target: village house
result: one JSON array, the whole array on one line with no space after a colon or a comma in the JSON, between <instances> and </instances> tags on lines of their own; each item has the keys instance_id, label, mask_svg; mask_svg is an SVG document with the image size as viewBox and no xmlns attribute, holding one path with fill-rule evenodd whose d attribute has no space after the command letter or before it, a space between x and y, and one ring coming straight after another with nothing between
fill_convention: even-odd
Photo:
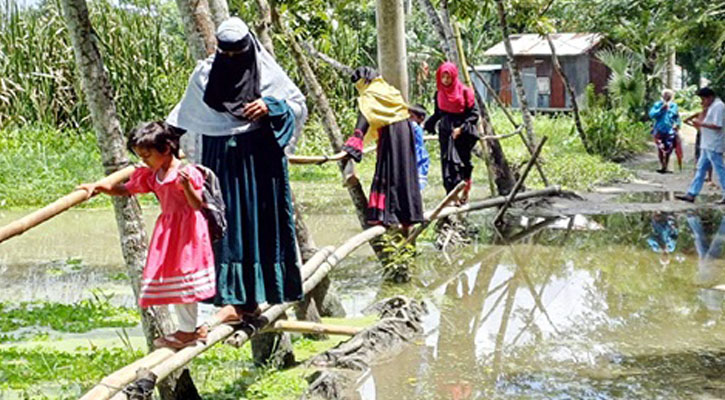
<instances>
[{"instance_id":1,"label":"village house","mask_svg":"<svg viewBox=\"0 0 725 400\"><path fill-rule=\"evenodd\" d=\"M553 67L550 48L546 38L537 34L516 34L510 36L514 56L521 71L529 107L533 110L542 111L563 111L571 109L571 101L567 93L562 80ZM560 33L551 35L559 60L566 75L573 87L580 104L586 104L586 86L592 84L596 93L604 93L609 75L609 69L596 58L596 52L601 48L603 36L597 33ZM515 107L519 107L515 87L506 64L506 52L503 41L486 50L485 54L493 63L474 67L488 81L505 104ZM486 89L485 85L473 74L474 85L487 101L493 101L493 97Z\"/></svg>"}]
</instances>

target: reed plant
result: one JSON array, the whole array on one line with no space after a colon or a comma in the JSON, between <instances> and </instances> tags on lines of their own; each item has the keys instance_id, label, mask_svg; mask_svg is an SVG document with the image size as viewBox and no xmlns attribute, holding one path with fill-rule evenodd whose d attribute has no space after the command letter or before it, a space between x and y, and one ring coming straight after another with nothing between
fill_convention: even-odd
<instances>
[{"instance_id":1,"label":"reed plant","mask_svg":"<svg viewBox=\"0 0 725 400\"><path fill-rule=\"evenodd\" d=\"M108 0L98 0L89 3L91 21L95 30L97 43L112 83L118 112L125 130L143 120L163 118L182 94L193 65L185 43L180 19L174 3L151 0L132 0L119 3ZM91 128L89 113L82 100L72 47L62 15L60 0L46 0L39 5L28 8L20 8L11 0L6 0L5 6L0 7L0 128L36 123L63 128Z\"/></svg>"}]
</instances>

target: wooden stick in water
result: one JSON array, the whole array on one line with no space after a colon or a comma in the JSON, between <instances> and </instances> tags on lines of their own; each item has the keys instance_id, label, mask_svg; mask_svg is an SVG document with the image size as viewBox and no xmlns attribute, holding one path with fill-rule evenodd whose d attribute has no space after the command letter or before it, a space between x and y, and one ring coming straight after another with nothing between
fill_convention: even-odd
<instances>
[{"instance_id":1,"label":"wooden stick in water","mask_svg":"<svg viewBox=\"0 0 725 400\"><path fill-rule=\"evenodd\" d=\"M522 186L531 168L535 163L548 137L544 136L543 138L535 150L531 158L527 164L521 176L508 196L505 202L499 211L494 219L494 225L498 224L515 196Z\"/></svg>"},{"instance_id":2,"label":"wooden stick in water","mask_svg":"<svg viewBox=\"0 0 725 400\"><path fill-rule=\"evenodd\" d=\"M262 330L262 332L281 331L287 332L308 333L323 334L338 335L353 336L362 331L364 328L357 327L337 325L323 324L304 321L294 321L278 320L269 327Z\"/></svg>"},{"instance_id":3,"label":"wooden stick in water","mask_svg":"<svg viewBox=\"0 0 725 400\"><path fill-rule=\"evenodd\" d=\"M401 247L414 242L417 237L422 233L432 220L435 220L443 209L450 203L458 198L458 194L462 191L466 184L466 182L462 181L434 208L421 224L419 224L407 238Z\"/></svg>"}]
</instances>

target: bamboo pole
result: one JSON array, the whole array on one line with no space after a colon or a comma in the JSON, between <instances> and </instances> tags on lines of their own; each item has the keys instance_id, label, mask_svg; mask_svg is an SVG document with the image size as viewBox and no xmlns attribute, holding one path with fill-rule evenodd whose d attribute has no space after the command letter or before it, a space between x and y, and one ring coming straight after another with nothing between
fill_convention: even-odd
<instances>
[{"instance_id":1,"label":"bamboo pole","mask_svg":"<svg viewBox=\"0 0 725 400\"><path fill-rule=\"evenodd\" d=\"M527 164L521 176L515 185L512 191L508 196L505 202L498 212L494 220L494 225L498 224L509 206L512 200L522 186L531 168L535 163L542 149L548 138L545 135L535 150L531 158Z\"/></svg>"},{"instance_id":2,"label":"bamboo pole","mask_svg":"<svg viewBox=\"0 0 725 400\"><path fill-rule=\"evenodd\" d=\"M324 155L322 156L309 156L291 155L287 156L288 162L291 164L299 165L314 164L323 164L327 162L334 161L340 161L344 159L348 156L348 152L341 151L331 156ZM370 146L362 150L364 154L377 150L377 147L375 146Z\"/></svg>"},{"instance_id":3,"label":"bamboo pole","mask_svg":"<svg viewBox=\"0 0 725 400\"><path fill-rule=\"evenodd\" d=\"M458 195L465 186L467 182L462 181L438 204L430 214L425 216L425 220L414 229L401 246L402 247L414 242L417 237L427 228L432 220L436 219L439 213L454 200L458 198Z\"/></svg>"},{"instance_id":4,"label":"bamboo pole","mask_svg":"<svg viewBox=\"0 0 725 400\"><path fill-rule=\"evenodd\" d=\"M85 201L89 198L87 190L74 190L73 192L36 211L0 228L0 243L15 236L19 235L78 204ZM134 166L128 166L111 174L95 183L99 185L104 184L117 184L129 178L135 168Z\"/></svg>"},{"instance_id":5,"label":"bamboo pole","mask_svg":"<svg viewBox=\"0 0 725 400\"><path fill-rule=\"evenodd\" d=\"M126 396L119 391L137 378L133 367L151 367L151 372L157 375L159 382L175 370L183 366L207 349L234 334L234 344L240 346L250 338L245 331L239 331L235 333L233 328L228 325L223 324L215 327L210 331L206 344L201 344L183 349L175 353L167 349L160 349L104 378L100 383L80 399L83 400L126 400ZM314 255L302 268L301 273L304 280L302 292L307 293L311 290L341 261L348 255L364 244L384 233L387 229L382 226L374 226L354 236L333 251L331 247L324 248ZM456 207L445 207L438 213L437 218L442 218L452 215L498 206L505 203L509 197L500 196ZM555 195L561 193L560 187L552 186L544 189L516 194L512 201L518 201L536 197ZM288 308L292 307L295 303L287 303L273 306L264 306L262 316L269 321L276 321ZM160 358L161 362L155 362Z\"/></svg>"},{"instance_id":6,"label":"bamboo pole","mask_svg":"<svg viewBox=\"0 0 725 400\"><path fill-rule=\"evenodd\" d=\"M275 322L269 327L261 331L264 332L273 332L278 331L289 332L306 333L321 334L338 335L353 336L365 329L358 327L325 324L303 321L296 321L280 320Z\"/></svg>"}]
</instances>

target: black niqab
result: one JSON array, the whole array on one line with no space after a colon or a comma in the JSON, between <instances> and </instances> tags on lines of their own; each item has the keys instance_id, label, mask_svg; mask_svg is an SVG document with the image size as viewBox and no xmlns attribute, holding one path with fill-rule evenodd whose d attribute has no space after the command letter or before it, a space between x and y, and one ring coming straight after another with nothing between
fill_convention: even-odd
<instances>
[{"instance_id":1,"label":"black niqab","mask_svg":"<svg viewBox=\"0 0 725 400\"><path fill-rule=\"evenodd\" d=\"M352 83L357 83L361 79L365 79L365 83L368 83L379 76L378 72L372 67L362 66L364 67L359 67L354 70L351 76Z\"/></svg>"},{"instance_id":2,"label":"black niqab","mask_svg":"<svg viewBox=\"0 0 725 400\"><path fill-rule=\"evenodd\" d=\"M218 41L219 52L215 56L210 72L203 99L206 104L215 110L221 112L227 112L239 119L244 120L243 109L246 104L261 98L260 80L257 62L257 50L252 35L248 34L243 39L233 42Z\"/></svg>"}]
</instances>

